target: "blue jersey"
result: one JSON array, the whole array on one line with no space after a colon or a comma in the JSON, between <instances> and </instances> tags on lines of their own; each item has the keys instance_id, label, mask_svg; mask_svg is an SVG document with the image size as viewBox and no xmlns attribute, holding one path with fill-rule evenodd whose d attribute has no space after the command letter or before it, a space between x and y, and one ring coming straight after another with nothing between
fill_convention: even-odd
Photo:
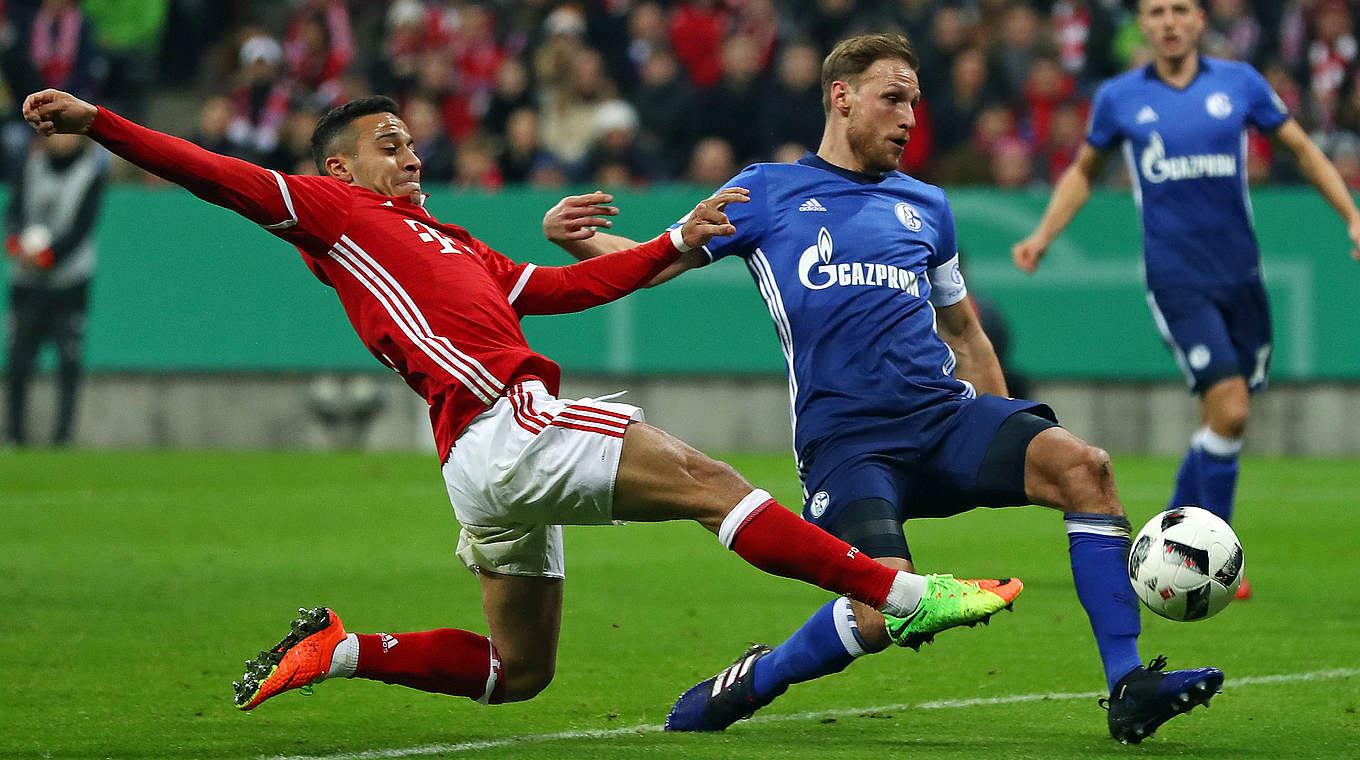
<instances>
[{"instance_id":1,"label":"blue jersey","mask_svg":"<svg viewBox=\"0 0 1360 760\"><path fill-rule=\"evenodd\" d=\"M727 183L750 190L750 203L730 204L725 210L736 229L735 236L714 238L705 249L712 260L734 255L744 259L771 314L788 369L796 451L802 468L812 447L833 437L844 443L861 435L866 441L890 428L897 439L928 438L950 410L947 402L974 396L972 386L953 377L954 354L936 333L934 306L951 305L967 294L959 271L953 216L943 191L898 172L872 177L840 169L809 153L798 164L754 164Z\"/></svg>"},{"instance_id":2,"label":"blue jersey","mask_svg":"<svg viewBox=\"0 0 1360 760\"><path fill-rule=\"evenodd\" d=\"M1260 277L1259 251L1253 232L1247 184L1246 129L1248 124L1272 132L1289 118L1287 109L1257 70L1242 62L1200 57L1197 77L1184 89L1175 89L1159 78L1152 64L1109 79L1095 96L1087 141L1100 151L1122 144L1142 222L1147 283L1153 289L1174 286L1221 288Z\"/></svg>"}]
</instances>

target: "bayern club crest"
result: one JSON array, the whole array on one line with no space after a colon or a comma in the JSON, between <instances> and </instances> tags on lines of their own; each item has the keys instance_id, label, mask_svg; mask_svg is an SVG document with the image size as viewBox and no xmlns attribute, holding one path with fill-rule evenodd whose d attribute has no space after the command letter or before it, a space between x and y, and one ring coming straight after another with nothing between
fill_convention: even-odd
<instances>
[{"instance_id":1,"label":"bayern club crest","mask_svg":"<svg viewBox=\"0 0 1360 760\"><path fill-rule=\"evenodd\" d=\"M895 208L895 213L899 221L910 231L916 232L921 230L923 226L923 221L918 211L913 207L906 203L898 203Z\"/></svg>"}]
</instances>

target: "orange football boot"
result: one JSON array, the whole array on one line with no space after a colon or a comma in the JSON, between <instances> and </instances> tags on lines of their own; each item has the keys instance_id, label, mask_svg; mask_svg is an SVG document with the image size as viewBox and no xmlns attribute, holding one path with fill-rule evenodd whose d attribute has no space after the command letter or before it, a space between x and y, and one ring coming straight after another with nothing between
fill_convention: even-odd
<instances>
[{"instance_id":1,"label":"orange football boot","mask_svg":"<svg viewBox=\"0 0 1360 760\"><path fill-rule=\"evenodd\" d=\"M241 681L233 683L236 707L244 711L249 711L271 697L288 690L302 688L305 693L310 693L310 686L324 679L328 674L335 648L347 635L338 616L330 608L318 607L310 610L300 607L298 618L292 622L290 633L272 649L263 651L255 658L246 662L246 669Z\"/></svg>"}]
</instances>

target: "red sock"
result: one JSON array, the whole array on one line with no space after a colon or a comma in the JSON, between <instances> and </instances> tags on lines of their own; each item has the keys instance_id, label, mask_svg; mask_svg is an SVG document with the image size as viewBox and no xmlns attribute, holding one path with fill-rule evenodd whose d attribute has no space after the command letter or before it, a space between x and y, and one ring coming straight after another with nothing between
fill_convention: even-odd
<instances>
[{"instance_id":1,"label":"red sock","mask_svg":"<svg viewBox=\"0 0 1360 760\"><path fill-rule=\"evenodd\" d=\"M420 632L392 634L358 634L359 656L355 676L410 687L424 691L469 697L482 703L499 704L504 690L500 659L488 638L466 631L446 628Z\"/></svg>"},{"instance_id":2,"label":"red sock","mask_svg":"<svg viewBox=\"0 0 1360 760\"><path fill-rule=\"evenodd\" d=\"M762 502L735 529L730 546L737 554L754 566L768 573L808 582L836 593L842 593L877 609L884 603L898 572L866 556L850 545L795 515L771 498ZM753 494L768 495L758 491Z\"/></svg>"}]
</instances>

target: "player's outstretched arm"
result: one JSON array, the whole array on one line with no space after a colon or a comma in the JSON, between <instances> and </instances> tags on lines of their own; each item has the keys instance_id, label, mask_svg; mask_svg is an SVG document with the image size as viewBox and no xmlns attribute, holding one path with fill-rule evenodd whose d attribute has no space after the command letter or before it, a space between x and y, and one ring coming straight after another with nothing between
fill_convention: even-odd
<instances>
[{"instance_id":1,"label":"player's outstretched arm","mask_svg":"<svg viewBox=\"0 0 1360 760\"><path fill-rule=\"evenodd\" d=\"M1302 173L1318 190L1323 197L1336 211L1347 225L1348 236L1352 245L1350 253L1353 258L1360 262L1360 213L1344 181L1332 163L1310 139L1295 119L1291 118L1283 123L1273 136L1277 142L1289 148L1294 155Z\"/></svg>"},{"instance_id":2,"label":"player's outstretched arm","mask_svg":"<svg viewBox=\"0 0 1360 760\"><path fill-rule=\"evenodd\" d=\"M1054 189L1048 205L1035 231L1029 236L1013 245L1012 254L1014 265L1025 273L1034 273L1047 250L1089 199L1095 179L1103 169L1107 156L1085 142L1080 149L1072 165L1064 171Z\"/></svg>"},{"instance_id":3,"label":"player's outstretched arm","mask_svg":"<svg viewBox=\"0 0 1360 760\"><path fill-rule=\"evenodd\" d=\"M726 188L721 192L699 203L682 226L654 239L631 248L602 255L562 267L535 267L525 272L512 303L519 314L553 314L574 312L613 301L650 283L661 272L683 256L706 244L715 236L735 234L735 228L722 210L730 203L749 201L749 192L743 188Z\"/></svg>"},{"instance_id":4,"label":"player's outstretched arm","mask_svg":"<svg viewBox=\"0 0 1360 760\"><path fill-rule=\"evenodd\" d=\"M208 151L190 142L138 125L118 115L61 91L49 89L28 95L23 104L23 116L41 136L59 133L84 134L135 165L185 188L204 200L232 210L261 225L275 226L291 217L281 191L282 176L248 162Z\"/></svg>"},{"instance_id":5,"label":"player's outstretched arm","mask_svg":"<svg viewBox=\"0 0 1360 760\"><path fill-rule=\"evenodd\" d=\"M612 220L607 217L618 215L618 207L612 206L613 196L598 190L593 193L565 197L546 212L542 224L544 235L549 241L562 248L579 261L636 247L638 242L623 236L605 232L600 229L612 227ZM644 287L652 287L670 280L688 270L702 266L708 261L702 251L688 251L676 261L646 283Z\"/></svg>"}]
</instances>

